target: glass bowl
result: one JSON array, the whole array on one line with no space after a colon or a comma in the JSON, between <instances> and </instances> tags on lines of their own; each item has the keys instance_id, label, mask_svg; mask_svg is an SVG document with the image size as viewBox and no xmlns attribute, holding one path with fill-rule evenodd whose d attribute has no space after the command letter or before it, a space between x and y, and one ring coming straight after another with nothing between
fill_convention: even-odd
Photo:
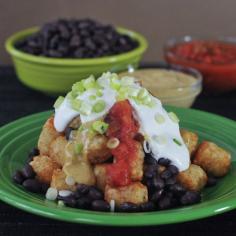
<instances>
[{"instance_id":1,"label":"glass bowl","mask_svg":"<svg viewBox=\"0 0 236 236\"><path fill-rule=\"evenodd\" d=\"M215 93L220 93L230 91L236 89L236 61L232 60L231 62L221 63L215 63L215 64L207 62L207 59L205 58L201 61L186 59L186 57L182 56L176 54L174 49L180 45L187 44L191 43L195 41L208 43L211 42L231 47L234 49L235 57L236 59L236 39L228 37L229 38L209 39L196 39L189 36L184 36L183 38L177 39L173 38L173 39L168 40L164 47L164 57L166 61L171 64L180 65L197 69L201 72L203 76L203 80L204 90L208 92Z\"/></svg>"},{"instance_id":2,"label":"glass bowl","mask_svg":"<svg viewBox=\"0 0 236 236\"><path fill-rule=\"evenodd\" d=\"M196 98L200 93L202 89L202 76L197 70L176 65L172 65L164 63L154 67L146 67L142 69L134 70L131 69L129 72L125 72L118 74L121 76L129 75L134 77L138 79L142 85L146 88L155 96L161 100L164 105L170 105L178 107L187 107L185 108L191 107L194 102ZM183 84L177 86L171 82L167 79L176 74L178 78L180 76L190 76L193 81L192 83L187 85ZM164 73L163 78L164 83L160 84L159 80L160 76L160 73ZM171 76L168 76L169 72ZM167 75L164 74L167 73Z\"/></svg>"}]
</instances>

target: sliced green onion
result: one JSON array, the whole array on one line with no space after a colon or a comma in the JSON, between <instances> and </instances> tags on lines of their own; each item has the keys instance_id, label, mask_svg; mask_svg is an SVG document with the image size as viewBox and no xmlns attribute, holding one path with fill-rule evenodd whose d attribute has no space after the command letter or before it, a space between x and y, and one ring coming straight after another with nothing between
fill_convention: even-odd
<instances>
[{"instance_id":1,"label":"sliced green onion","mask_svg":"<svg viewBox=\"0 0 236 236\"><path fill-rule=\"evenodd\" d=\"M98 89L96 92L96 96L100 97L103 96L103 93L101 89Z\"/></svg>"},{"instance_id":2,"label":"sliced green onion","mask_svg":"<svg viewBox=\"0 0 236 236\"><path fill-rule=\"evenodd\" d=\"M129 96L132 97L137 97L139 90L140 89L136 88L129 87L128 92Z\"/></svg>"},{"instance_id":3,"label":"sliced green onion","mask_svg":"<svg viewBox=\"0 0 236 236\"><path fill-rule=\"evenodd\" d=\"M165 119L163 115L159 113L158 112L155 116L155 121L159 124L161 124L165 122Z\"/></svg>"},{"instance_id":4,"label":"sliced green onion","mask_svg":"<svg viewBox=\"0 0 236 236\"><path fill-rule=\"evenodd\" d=\"M168 114L170 118L173 122L178 123L179 122L179 118L177 116L174 112L169 112Z\"/></svg>"},{"instance_id":5,"label":"sliced green onion","mask_svg":"<svg viewBox=\"0 0 236 236\"><path fill-rule=\"evenodd\" d=\"M75 145L75 153L77 154L81 154L83 150L83 144L81 143L79 143Z\"/></svg>"},{"instance_id":6,"label":"sliced green onion","mask_svg":"<svg viewBox=\"0 0 236 236\"><path fill-rule=\"evenodd\" d=\"M150 104L152 100L150 96L148 96L148 95L144 97L141 102L145 105L146 105Z\"/></svg>"},{"instance_id":7,"label":"sliced green onion","mask_svg":"<svg viewBox=\"0 0 236 236\"><path fill-rule=\"evenodd\" d=\"M93 122L92 126L93 130L99 133L100 134L104 134L107 130L109 125L106 123L102 121L98 121L100 120Z\"/></svg>"},{"instance_id":8,"label":"sliced green onion","mask_svg":"<svg viewBox=\"0 0 236 236\"><path fill-rule=\"evenodd\" d=\"M134 84L134 78L133 77L125 76L121 78L121 85L124 86L129 86L133 84Z\"/></svg>"},{"instance_id":9,"label":"sliced green onion","mask_svg":"<svg viewBox=\"0 0 236 236\"><path fill-rule=\"evenodd\" d=\"M110 86L111 88L118 91L120 89L121 85L120 80L119 80L117 75L115 74L111 77Z\"/></svg>"},{"instance_id":10,"label":"sliced green onion","mask_svg":"<svg viewBox=\"0 0 236 236\"><path fill-rule=\"evenodd\" d=\"M91 113L92 108L91 108L90 104L89 104L84 101L84 103L83 101L80 107L79 112L84 115L90 115Z\"/></svg>"},{"instance_id":11,"label":"sliced green onion","mask_svg":"<svg viewBox=\"0 0 236 236\"><path fill-rule=\"evenodd\" d=\"M94 95L90 95L89 98L89 100L96 100L96 96Z\"/></svg>"},{"instance_id":12,"label":"sliced green onion","mask_svg":"<svg viewBox=\"0 0 236 236\"><path fill-rule=\"evenodd\" d=\"M66 98L71 101L72 100L76 98L77 96L78 95L76 94L71 93L73 92L69 92L68 94L67 92ZM76 95L75 97L74 95L75 95Z\"/></svg>"},{"instance_id":13,"label":"sliced green onion","mask_svg":"<svg viewBox=\"0 0 236 236\"><path fill-rule=\"evenodd\" d=\"M78 81L80 82L76 82L72 87L72 95L75 96L84 92L85 91L85 87L83 85L83 81Z\"/></svg>"},{"instance_id":14,"label":"sliced green onion","mask_svg":"<svg viewBox=\"0 0 236 236\"><path fill-rule=\"evenodd\" d=\"M144 88L141 88L138 93L138 99L143 99L148 95L148 91Z\"/></svg>"},{"instance_id":15,"label":"sliced green onion","mask_svg":"<svg viewBox=\"0 0 236 236\"><path fill-rule=\"evenodd\" d=\"M173 140L177 145L182 146L182 143L178 140L174 138Z\"/></svg>"},{"instance_id":16,"label":"sliced green onion","mask_svg":"<svg viewBox=\"0 0 236 236\"><path fill-rule=\"evenodd\" d=\"M92 111L96 113L102 112L105 108L106 106L106 104L104 100L98 100L93 106Z\"/></svg>"},{"instance_id":17,"label":"sliced green onion","mask_svg":"<svg viewBox=\"0 0 236 236\"><path fill-rule=\"evenodd\" d=\"M71 106L74 110L79 111L82 103L82 101L77 99L73 99L72 101L71 99Z\"/></svg>"},{"instance_id":18,"label":"sliced green onion","mask_svg":"<svg viewBox=\"0 0 236 236\"><path fill-rule=\"evenodd\" d=\"M151 100L149 103L145 104L151 108L155 107L156 105L155 101L152 99Z\"/></svg>"},{"instance_id":19,"label":"sliced green onion","mask_svg":"<svg viewBox=\"0 0 236 236\"><path fill-rule=\"evenodd\" d=\"M59 96L56 101L55 100L54 107L55 109L59 108L59 107L62 103L64 101L64 97L63 96Z\"/></svg>"},{"instance_id":20,"label":"sliced green onion","mask_svg":"<svg viewBox=\"0 0 236 236\"><path fill-rule=\"evenodd\" d=\"M84 80L83 81L83 85L85 89L90 89L96 87L96 83L95 79L93 75L91 75L91 76Z\"/></svg>"}]
</instances>

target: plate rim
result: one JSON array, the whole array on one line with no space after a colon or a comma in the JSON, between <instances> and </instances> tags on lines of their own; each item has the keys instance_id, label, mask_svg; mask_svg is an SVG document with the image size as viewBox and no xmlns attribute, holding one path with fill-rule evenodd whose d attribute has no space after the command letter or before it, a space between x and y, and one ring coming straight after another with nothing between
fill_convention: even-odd
<instances>
[{"instance_id":1,"label":"plate rim","mask_svg":"<svg viewBox=\"0 0 236 236\"><path fill-rule=\"evenodd\" d=\"M103 213L77 209L78 212L67 211L62 208L50 208L44 205L44 207L33 202L28 203L25 199L22 199L10 193L5 189L1 187L0 192L0 200L24 211L49 218L69 222L97 225L118 226L139 226L158 225L171 224L195 220L220 214L232 210L236 208L236 189L230 193L224 202L215 203L207 207L194 209L191 215L187 214L182 214L181 209L186 209L186 207L167 210L160 212L151 212L145 213L141 212L139 213ZM179 108L168 106L164 106L168 109L171 109L175 111L189 112L193 112L204 116L208 116L225 122L236 130L236 121L215 114L195 109ZM23 124L34 117L39 118L47 117L52 111L46 111L37 113L23 117L0 127L0 134L4 134L4 131L19 123L19 124ZM155 215L160 218L167 214L167 217L173 218L168 221L166 221L164 216L164 220L154 219ZM72 218L68 217L71 213L74 217L77 213L77 217ZM136 218L142 213L142 220ZM3 138L4 140L4 135L0 139L0 143ZM113 220L107 221L108 217ZM0 179L0 186L2 185L1 178ZM181 217L177 216L181 213Z\"/></svg>"}]
</instances>

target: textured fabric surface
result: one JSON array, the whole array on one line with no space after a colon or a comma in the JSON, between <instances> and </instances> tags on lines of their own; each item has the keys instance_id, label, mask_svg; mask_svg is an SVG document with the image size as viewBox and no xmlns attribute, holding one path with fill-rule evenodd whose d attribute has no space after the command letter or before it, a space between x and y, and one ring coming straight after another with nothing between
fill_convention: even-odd
<instances>
[{"instance_id":1,"label":"textured fabric surface","mask_svg":"<svg viewBox=\"0 0 236 236\"><path fill-rule=\"evenodd\" d=\"M236 227L235 222L236 214L236 210L231 212L205 219L184 223L172 225L151 227L138 227L119 228L90 226L66 223L40 217L19 210L5 204L0 201L0 235L83 235L87 236L100 235L112 235L112 236L125 234L126 235L177 235L236 235ZM0 67L0 126L21 117L34 113L51 109L55 99L29 89L23 86L17 79L11 67ZM236 91L231 93L215 96L207 96L201 95L194 104L194 108L218 114L236 120Z\"/></svg>"}]
</instances>

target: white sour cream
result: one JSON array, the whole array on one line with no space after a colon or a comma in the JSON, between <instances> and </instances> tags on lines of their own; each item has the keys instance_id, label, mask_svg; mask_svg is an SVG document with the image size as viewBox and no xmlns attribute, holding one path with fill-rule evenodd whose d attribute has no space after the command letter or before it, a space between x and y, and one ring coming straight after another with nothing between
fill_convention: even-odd
<instances>
[{"instance_id":1,"label":"white sour cream","mask_svg":"<svg viewBox=\"0 0 236 236\"><path fill-rule=\"evenodd\" d=\"M149 106L137 103L133 98L129 97L128 99L134 110L134 114L140 125L140 131L147 139L147 141L153 156L157 160L162 157L170 159L174 165L178 167L179 171L182 171L188 169L190 162L190 158L188 150L180 134L179 126L178 122L173 121L163 107L159 99L156 98L149 94L153 102L153 106ZM118 93L116 90L111 88L109 77L110 73L106 73L98 79L98 83L103 87L102 91L103 95L95 100L90 100L89 97L96 94L96 90L92 89L87 90L76 98L87 102L89 106L93 106L98 99L102 99L106 105L104 110L99 113L92 112L88 115L81 114L73 109L68 98L65 98L61 105L55 110L54 126L58 132L63 132L72 119L80 115L81 122L84 123L98 119L102 117L106 114L116 101ZM141 85L134 83L128 86L137 89L141 89ZM161 117L160 122L157 122L156 116Z\"/></svg>"}]
</instances>

